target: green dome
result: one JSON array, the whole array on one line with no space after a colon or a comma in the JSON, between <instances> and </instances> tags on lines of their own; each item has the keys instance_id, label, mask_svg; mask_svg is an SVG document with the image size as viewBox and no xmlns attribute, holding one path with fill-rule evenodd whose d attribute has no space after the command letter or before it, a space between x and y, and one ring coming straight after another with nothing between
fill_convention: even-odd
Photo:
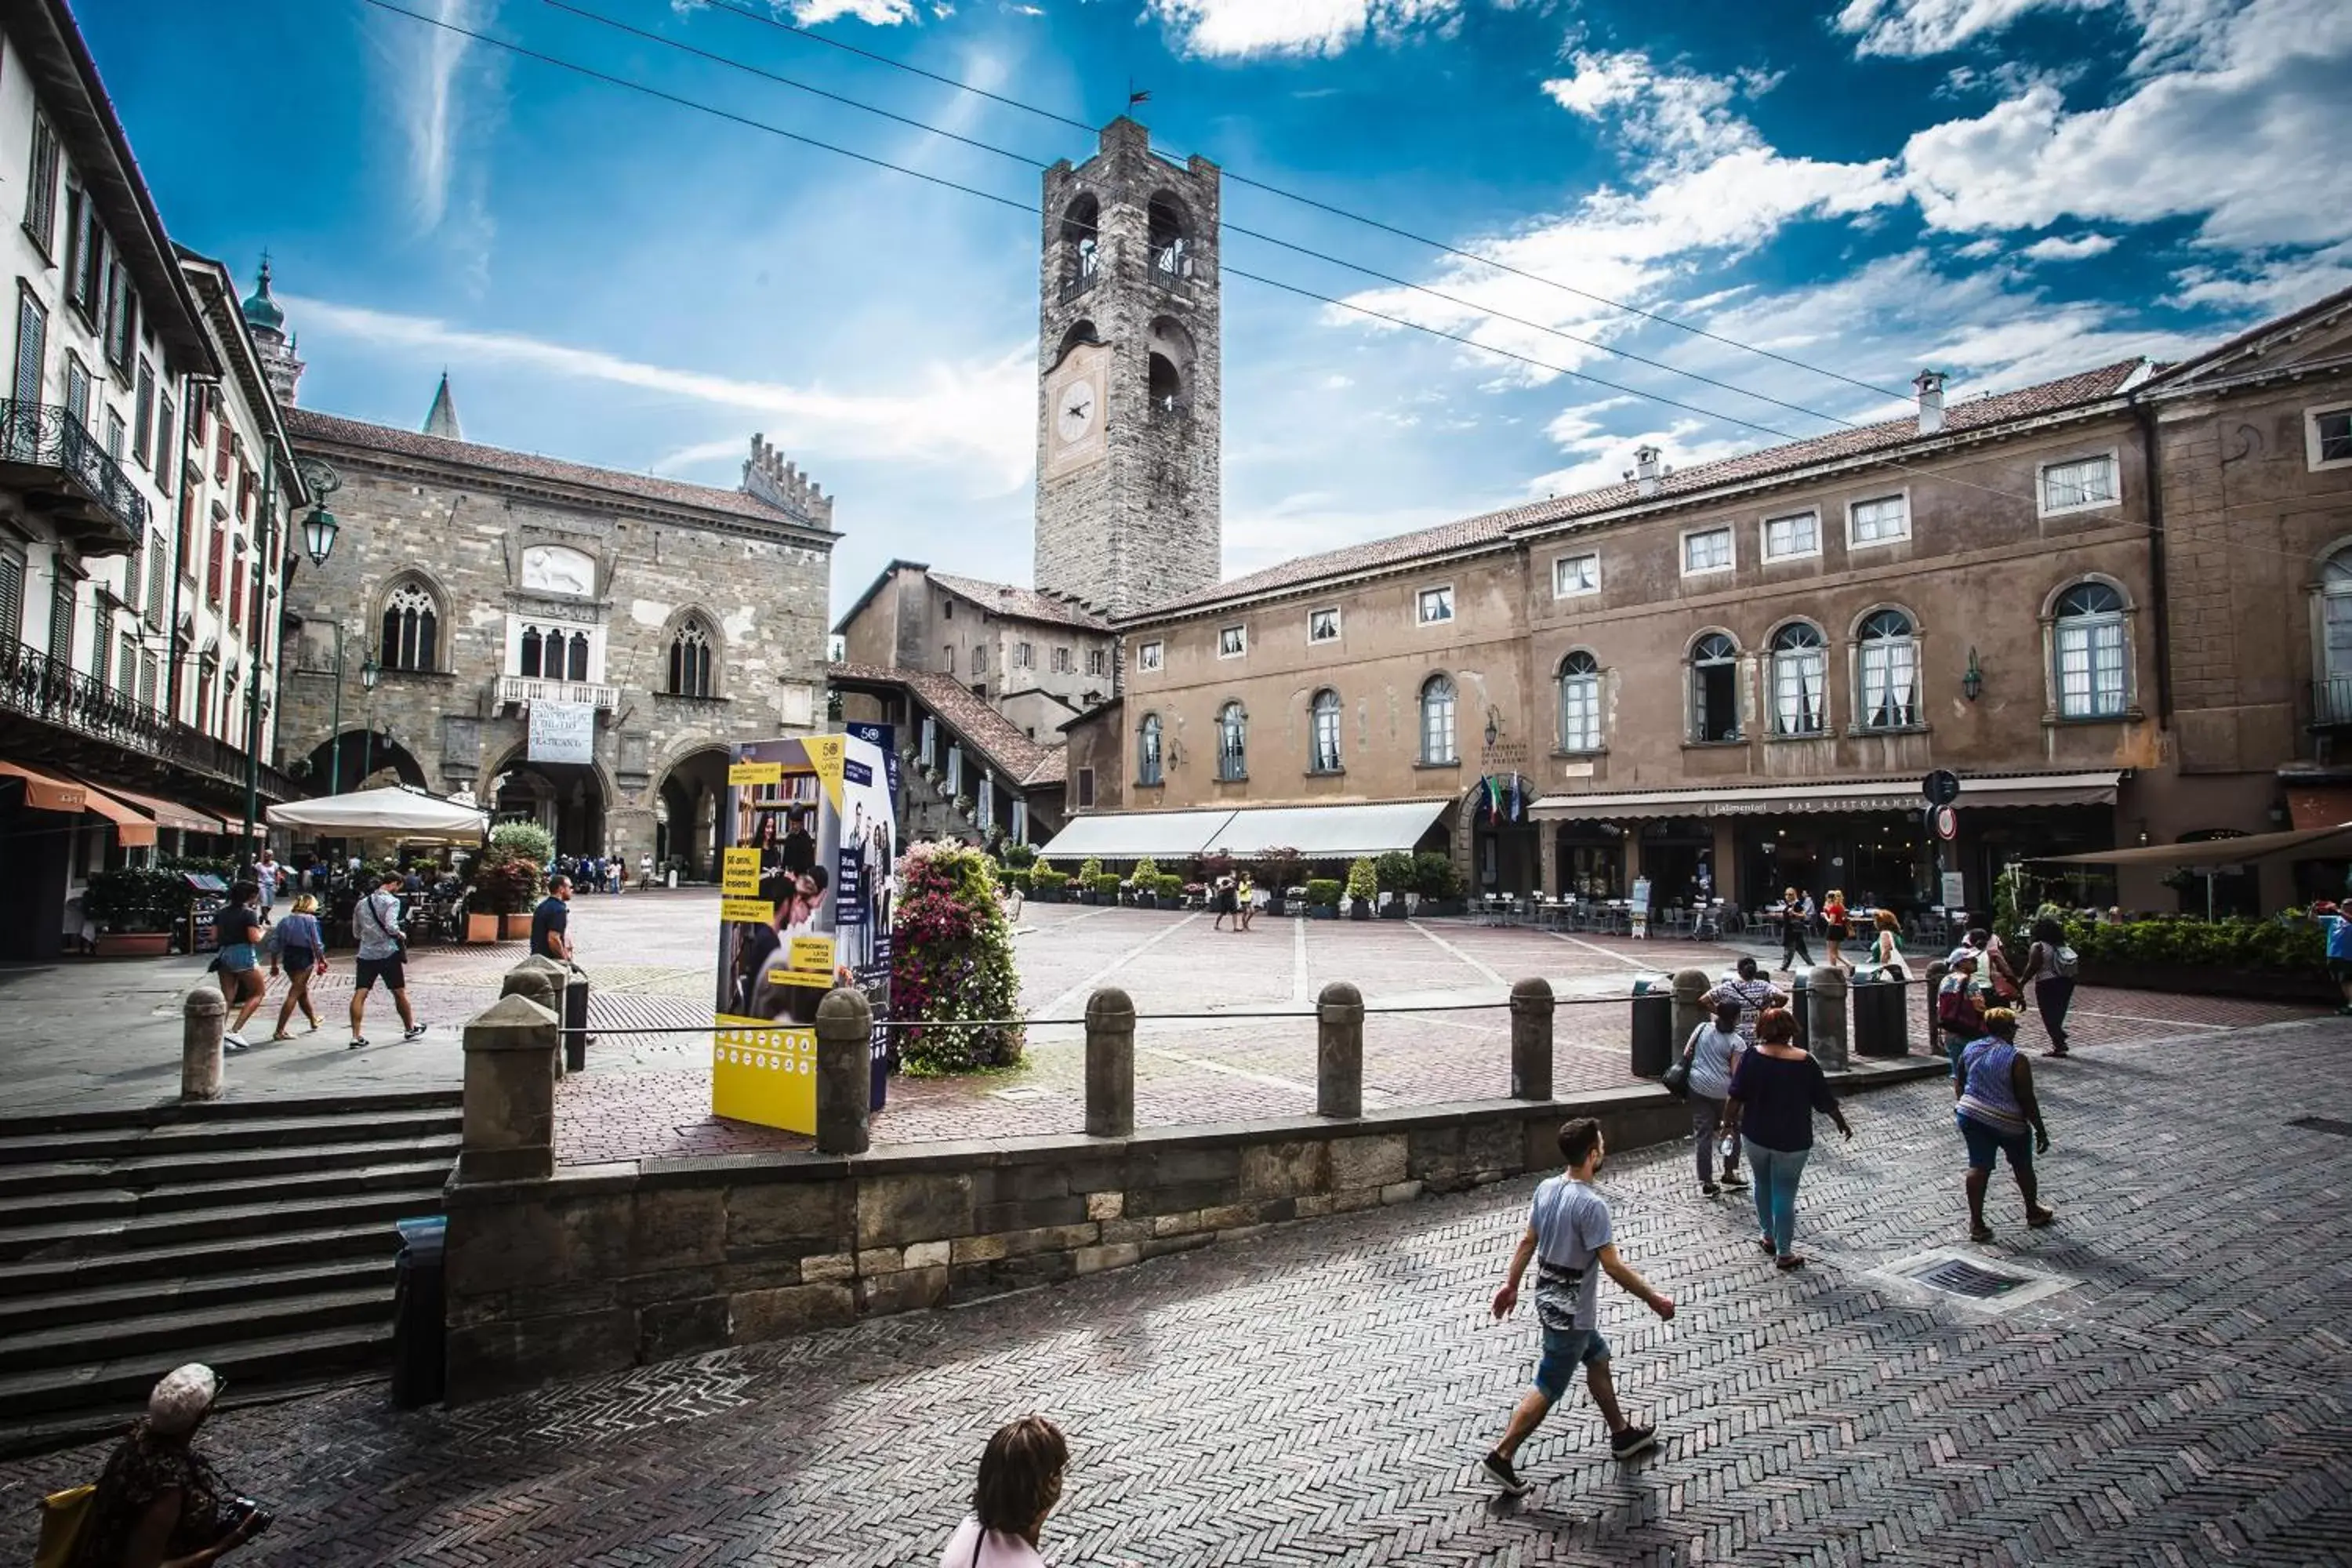
<instances>
[{"instance_id":1,"label":"green dome","mask_svg":"<svg viewBox=\"0 0 2352 1568\"><path fill-rule=\"evenodd\" d=\"M261 264L256 292L243 302L242 312L248 325L254 328L275 331L282 331L285 319L284 312L270 295L270 267L266 256Z\"/></svg>"}]
</instances>

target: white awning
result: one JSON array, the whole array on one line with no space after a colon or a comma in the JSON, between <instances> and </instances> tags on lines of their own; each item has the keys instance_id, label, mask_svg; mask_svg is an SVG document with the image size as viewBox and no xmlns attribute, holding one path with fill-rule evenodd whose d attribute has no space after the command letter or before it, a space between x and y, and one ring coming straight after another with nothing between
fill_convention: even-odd
<instances>
[{"instance_id":1,"label":"white awning","mask_svg":"<svg viewBox=\"0 0 2352 1568\"><path fill-rule=\"evenodd\" d=\"M272 826L304 829L331 837L383 837L415 841L479 843L488 836L488 812L441 797L393 785L272 805L267 815Z\"/></svg>"},{"instance_id":2,"label":"white awning","mask_svg":"<svg viewBox=\"0 0 2352 1568\"><path fill-rule=\"evenodd\" d=\"M1247 857L1284 848L1295 849L1306 859L1328 859L1412 850L1450 803L1444 800L1239 810L1209 844L1209 851Z\"/></svg>"},{"instance_id":3,"label":"white awning","mask_svg":"<svg viewBox=\"0 0 2352 1568\"><path fill-rule=\"evenodd\" d=\"M1186 811L1083 815L1072 818L1038 853L1044 859L1082 861L1090 857L1110 861L1131 861L1144 857L1182 858L1199 854L1235 814L1231 807Z\"/></svg>"},{"instance_id":4,"label":"white awning","mask_svg":"<svg viewBox=\"0 0 2352 1568\"><path fill-rule=\"evenodd\" d=\"M1705 817L1758 814L1890 811L1919 811L1927 805L1916 779L1855 782L1808 782L1707 789L1688 789L1545 795L1529 805L1530 816L1560 819L1601 819L1680 816ZM2121 777L2119 771L1963 778L1957 809L1976 809L2113 804Z\"/></svg>"}]
</instances>

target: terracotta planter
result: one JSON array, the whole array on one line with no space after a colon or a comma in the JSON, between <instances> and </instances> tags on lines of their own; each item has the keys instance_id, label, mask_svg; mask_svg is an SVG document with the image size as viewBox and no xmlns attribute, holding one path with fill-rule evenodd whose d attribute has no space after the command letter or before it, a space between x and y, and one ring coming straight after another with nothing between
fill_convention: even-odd
<instances>
[{"instance_id":1,"label":"terracotta planter","mask_svg":"<svg viewBox=\"0 0 2352 1568\"><path fill-rule=\"evenodd\" d=\"M499 918L502 941L528 941L531 933L533 916L529 912L505 914Z\"/></svg>"},{"instance_id":2,"label":"terracotta planter","mask_svg":"<svg viewBox=\"0 0 2352 1568\"><path fill-rule=\"evenodd\" d=\"M150 932L110 932L99 934L95 941L96 956L102 958L125 957L156 957L168 955L172 937L168 931Z\"/></svg>"},{"instance_id":3,"label":"terracotta planter","mask_svg":"<svg viewBox=\"0 0 2352 1568\"><path fill-rule=\"evenodd\" d=\"M501 917L494 914L469 911L467 917L466 941L469 943L491 943L499 940Z\"/></svg>"}]
</instances>

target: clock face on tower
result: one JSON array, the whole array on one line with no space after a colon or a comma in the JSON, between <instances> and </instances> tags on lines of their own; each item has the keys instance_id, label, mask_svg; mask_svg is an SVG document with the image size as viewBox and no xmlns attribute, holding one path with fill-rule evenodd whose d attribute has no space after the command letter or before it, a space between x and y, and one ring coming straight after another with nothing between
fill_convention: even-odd
<instances>
[{"instance_id":1,"label":"clock face on tower","mask_svg":"<svg viewBox=\"0 0 2352 1568\"><path fill-rule=\"evenodd\" d=\"M1066 385L1060 394L1056 415L1056 429L1064 444L1075 443L1084 437L1092 426L1096 413L1096 393L1090 381L1080 380Z\"/></svg>"}]
</instances>

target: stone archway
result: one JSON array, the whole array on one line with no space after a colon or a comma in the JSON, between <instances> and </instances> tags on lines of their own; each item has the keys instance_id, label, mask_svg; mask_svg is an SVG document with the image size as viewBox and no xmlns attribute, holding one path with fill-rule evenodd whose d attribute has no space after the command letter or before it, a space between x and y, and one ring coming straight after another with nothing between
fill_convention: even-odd
<instances>
[{"instance_id":1,"label":"stone archway","mask_svg":"<svg viewBox=\"0 0 2352 1568\"><path fill-rule=\"evenodd\" d=\"M725 746L709 745L687 752L673 761L663 773L654 792L656 867L677 866L681 881L705 881L717 879L719 816L724 799L730 752Z\"/></svg>"},{"instance_id":2,"label":"stone archway","mask_svg":"<svg viewBox=\"0 0 2352 1568\"><path fill-rule=\"evenodd\" d=\"M304 783L320 795L351 793L359 789L397 784L429 790L428 776L421 762L386 731L352 728L320 742L304 757Z\"/></svg>"},{"instance_id":3,"label":"stone archway","mask_svg":"<svg viewBox=\"0 0 2352 1568\"><path fill-rule=\"evenodd\" d=\"M489 776L483 801L491 810L493 822L531 821L550 831L560 857L601 856L608 850L607 810L612 799L600 770L590 764L531 762L512 756Z\"/></svg>"}]
</instances>

